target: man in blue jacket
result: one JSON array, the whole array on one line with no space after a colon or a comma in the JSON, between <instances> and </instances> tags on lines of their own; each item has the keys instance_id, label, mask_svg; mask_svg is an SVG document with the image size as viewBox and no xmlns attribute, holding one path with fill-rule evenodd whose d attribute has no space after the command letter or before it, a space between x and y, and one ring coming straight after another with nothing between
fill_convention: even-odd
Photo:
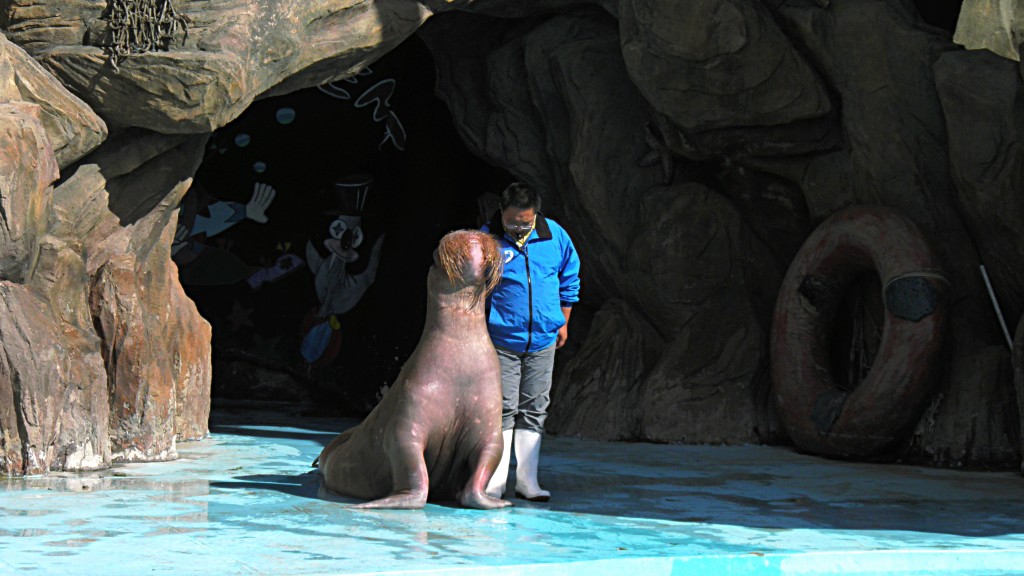
<instances>
[{"instance_id":1,"label":"man in blue jacket","mask_svg":"<svg viewBox=\"0 0 1024 576\"><path fill-rule=\"evenodd\" d=\"M540 213L541 199L535 190L521 183L512 183L501 193L499 209L482 229L491 233L498 239L504 264L502 281L488 299L488 327L501 364L503 392L503 431L504 451L498 467L487 488L488 495L500 498L505 491L510 454L514 447L517 463L515 492L518 497L534 501L548 501L550 493L540 488L537 479L537 467L544 424L550 399L555 350L563 346L568 338L568 322L573 304L578 301L580 261L570 237L560 225Z\"/></svg>"}]
</instances>

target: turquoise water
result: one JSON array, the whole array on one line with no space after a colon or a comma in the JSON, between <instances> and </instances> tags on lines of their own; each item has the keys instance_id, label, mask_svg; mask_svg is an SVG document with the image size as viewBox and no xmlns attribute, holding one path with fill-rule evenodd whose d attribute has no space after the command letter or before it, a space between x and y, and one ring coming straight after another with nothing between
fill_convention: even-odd
<instances>
[{"instance_id":1,"label":"turquoise water","mask_svg":"<svg viewBox=\"0 0 1024 576\"><path fill-rule=\"evenodd\" d=\"M355 422L251 411L215 414L210 439L178 446L180 458L174 462L122 465L102 472L0 480L0 574L186 574L247 575L464 574L537 575L840 574L1024 574L1024 479L1013 473L984 473L836 462L797 454L785 448L753 446L723 447L604 443L564 438L545 439L540 480L554 494L551 503L537 504L514 499L515 507L494 511L465 510L450 503L429 504L420 511L363 511L348 508L355 500L324 494L310 463L334 434Z\"/></svg>"}]
</instances>

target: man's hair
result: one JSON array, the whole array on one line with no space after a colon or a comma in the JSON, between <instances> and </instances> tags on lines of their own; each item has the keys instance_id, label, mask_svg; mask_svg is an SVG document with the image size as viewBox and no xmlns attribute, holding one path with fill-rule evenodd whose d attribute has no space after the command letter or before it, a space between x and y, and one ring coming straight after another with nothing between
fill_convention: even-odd
<instances>
[{"instance_id":1,"label":"man's hair","mask_svg":"<svg viewBox=\"0 0 1024 576\"><path fill-rule=\"evenodd\" d=\"M541 210L541 199L536 190L521 182L514 182L505 188L501 194L499 202L499 207L501 211L511 207L523 210L531 208L538 212Z\"/></svg>"}]
</instances>

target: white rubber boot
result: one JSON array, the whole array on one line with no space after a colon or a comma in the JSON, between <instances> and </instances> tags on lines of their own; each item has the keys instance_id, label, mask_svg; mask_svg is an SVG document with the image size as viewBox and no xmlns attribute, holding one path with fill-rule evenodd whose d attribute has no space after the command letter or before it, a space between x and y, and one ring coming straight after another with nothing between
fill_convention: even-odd
<instances>
[{"instance_id":1,"label":"white rubber boot","mask_svg":"<svg viewBox=\"0 0 1024 576\"><path fill-rule=\"evenodd\" d=\"M494 498L502 498L506 488L513 438L514 429L502 430L503 442L503 450L501 458L497 467L485 490L488 495Z\"/></svg>"},{"instance_id":2,"label":"white rubber boot","mask_svg":"<svg viewBox=\"0 0 1024 576\"><path fill-rule=\"evenodd\" d=\"M550 497L550 492L540 489L537 478L537 469L542 435L534 431L517 430L515 435L514 446L517 461L516 476L516 496L529 501L542 502L548 501Z\"/></svg>"}]
</instances>

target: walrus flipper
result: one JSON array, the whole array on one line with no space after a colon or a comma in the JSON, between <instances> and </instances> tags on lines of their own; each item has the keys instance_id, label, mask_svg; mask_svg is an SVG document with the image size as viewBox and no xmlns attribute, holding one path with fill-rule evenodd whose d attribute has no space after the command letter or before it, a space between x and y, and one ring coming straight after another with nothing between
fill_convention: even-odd
<instances>
[{"instance_id":1,"label":"walrus flipper","mask_svg":"<svg viewBox=\"0 0 1024 576\"><path fill-rule=\"evenodd\" d=\"M382 498L357 505L353 507L364 509L422 509L427 501L429 489L429 479L428 472L424 458L424 447L413 442L407 441L397 443L394 450L388 452L388 456L393 487L391 493Z\"/></svg>"},{"instance_id":2,"label":"walrus flipper","mask_svg":"<svg viewBox=\"0 0 1024 576\"><path fill-rule=\"evenodd\" d=\"M463 507L479 509L494 509L512 506L511 502L498 498L494 498L486 493L486 487L497 467L503 447L501 442L492 440L489 444L478 450L476 454L470 457L468 463L472 471L471 475L462 490L458 493L457 498L459 502Z\"/></svg>"},{"instance_id":3,"label":"walrus flipper","mask_svg":"<svg viewBox=\"0 0 1024 576\"><path fill-rule=\"evenodd\" d=\"M417 510L423 508L427 500L427 492L411 491L402 491L393 493L383 498L352 506L353 508L366 509L400 509Z\"/></svg>"}]
</instances>

